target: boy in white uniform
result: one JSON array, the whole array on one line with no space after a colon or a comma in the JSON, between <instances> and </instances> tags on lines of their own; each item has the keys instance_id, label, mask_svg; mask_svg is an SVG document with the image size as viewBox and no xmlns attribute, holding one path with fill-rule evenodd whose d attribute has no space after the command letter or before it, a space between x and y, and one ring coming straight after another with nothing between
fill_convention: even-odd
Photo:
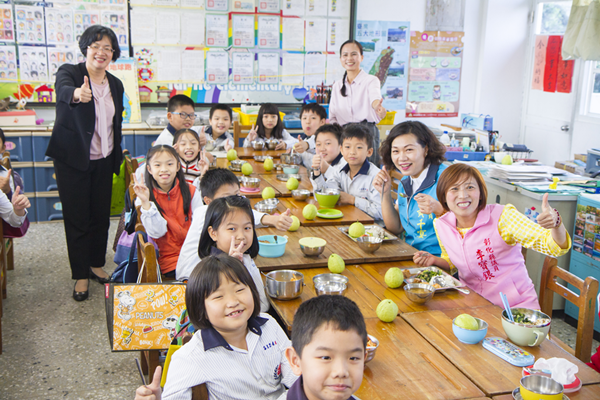
<instances>
[{"instance_id":1,"label":"boy in white uniform","mask_svg":"<svg viewBox=\"0 0 600 400\"><path fill-rule=\"evenodd\" d=\"M316 153L312 159L312 163L309 168L313 171L320 171L326 181L347 164L341 153L341 137L343 129L338 123L333 124L326 124L318 128L314 136L316 149Z\"/></svg>"},{"instance_id":2,"label":"boy in white uniform","mask_svg":"<svg viewBox=\"0 0 600 400\"><path fill-rule=\"evenodd\" d=\"M294 151L302 155L302 162L305 167L310 168L315 151L315 135L317 130L326 123L327 117L327 112L322 106L316 103L308 103L303 105L300 112L300 116L303 132L306 138L300 140L294 144Z\"/></svg>"},{"instance_id":3,"label":"boy in white uniform","mask_svg":"<svg viewBox=\"0 0 600 400\"><path fill-rule=\"evenodd\" d=\"M322 173L318 170L313 170L311 176L314 192L326 188L334 188L340 190L339 205L349 204L354 205L377 220L382 219L381 200L380 194L373 186L372 182L375 176L379 173L380 169L368 161L373 152L372 138L368 129L359 124L349 124L344 127L341 139L341 153L347 164L325 181Z\"/></svg>"},{"instance_id":4,"label":"boy in white uniform","mask_svg":"<svg viewBox=\"0 0 600 400\"><path fill-rule=\"evenodd\" d=\"M153 145L173 145L173 136L179 129L193 129L199 134L200 142L200 147L203 148L206 143L206 137L202 132L202 126L193 126L195 120L197 116L195 112L194 103L192 99L185 95L179 94L170 98L167 104L167 117L169 121L168 125L161 133Z\"/></svg>"}]
</instances>

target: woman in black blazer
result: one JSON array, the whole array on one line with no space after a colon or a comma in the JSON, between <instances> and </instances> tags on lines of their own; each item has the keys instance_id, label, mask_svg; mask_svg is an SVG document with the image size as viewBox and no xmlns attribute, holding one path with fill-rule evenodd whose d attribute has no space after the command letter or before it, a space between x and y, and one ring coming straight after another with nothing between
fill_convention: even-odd
<instances>
[{"instance_id":1,"label":"woman in black blazer","mask_svg":"<svg viewBox=\"0 0 600 400\"><path fill-rule=\"evenodd\" d=\"M87 61L76 65L65 64L57 71L55 88L57 96L55 124L46 154L53 159L60 200L62 204L69 259L72 272L72 279L76 280L73 297L77 302L88 298L90 278L103 284L109 281L109 275L101 268L104 266L108 236L113 173L118 173L122 161L121 138L124 87L119 79L107 72L110 62L118 59L120 52L117 37L111 29L98 25L94 25L85 30L78 44Z\"/></svg>"}]
</instances>

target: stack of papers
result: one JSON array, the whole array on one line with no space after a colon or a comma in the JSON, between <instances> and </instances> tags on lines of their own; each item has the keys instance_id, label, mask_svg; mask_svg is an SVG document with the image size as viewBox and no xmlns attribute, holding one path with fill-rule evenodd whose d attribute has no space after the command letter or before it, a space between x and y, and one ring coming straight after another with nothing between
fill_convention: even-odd
<instances>
[{"instance_id":1,"label":"stack of papers","mask_svg":"<svg viewBox=\"0 0 600 400\"><path fill-rule=\"evenodd\" d=\"M517 165L500 165L496 164L490 168L488 176L510 183L516 183L521 184L525 183L534 184L542 184L548 182L550 182L553 176L565 175L565 171L553 167L545 166Z\"/></svg>"}]
</instances>

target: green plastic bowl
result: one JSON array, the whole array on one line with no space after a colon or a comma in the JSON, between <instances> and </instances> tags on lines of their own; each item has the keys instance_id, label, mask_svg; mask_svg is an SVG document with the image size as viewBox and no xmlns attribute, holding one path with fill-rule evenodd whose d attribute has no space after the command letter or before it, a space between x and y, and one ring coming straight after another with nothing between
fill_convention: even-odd
<instances>
[{"instance_id":1,"label":"green plastic bowl","mask_svg":"<svg viewBox=\"0 0 600 400\"><path fill-rule=\"evenodd\" d=\"M319 192L315 192L315 196L317 201L321 207L328 208L330 208L335 207L340 196L340 195L338 191L337 194L326 194Z\"/></svg>"}]
</instances>

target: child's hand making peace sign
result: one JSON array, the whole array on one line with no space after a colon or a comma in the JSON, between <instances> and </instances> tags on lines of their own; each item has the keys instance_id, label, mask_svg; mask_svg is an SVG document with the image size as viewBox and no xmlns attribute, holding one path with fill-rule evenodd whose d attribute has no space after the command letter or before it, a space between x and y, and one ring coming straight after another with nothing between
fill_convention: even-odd
<instances>
[{"instance_id":1,"label":"child's hand making peace sign","mask_svg":"<svg viewBox=\"0 0 600 400\"><path fill-rule=\"evenodd\" d=\"M133 188L136 195L140 199L143 209L148 210L150 209L150 201L149 203L150 191L146 185L143 181L138 181L136 176L137 175L133 174L134 182L134 186Z\"/></svg>"}]
</instances>

